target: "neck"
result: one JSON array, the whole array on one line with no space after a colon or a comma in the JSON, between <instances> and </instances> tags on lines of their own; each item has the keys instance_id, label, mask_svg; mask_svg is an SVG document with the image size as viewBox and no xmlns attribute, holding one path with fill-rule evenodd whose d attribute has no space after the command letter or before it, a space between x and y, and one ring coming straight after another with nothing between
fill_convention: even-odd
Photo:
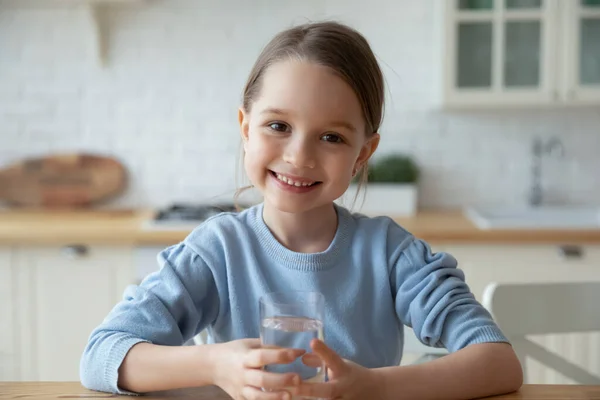
<instances>
[{"instance_id":1,"label":"neck","mask_svg":"<svg viewBox=\"0 0 600 400\"><path fill-rule=\"evenodd\" d=\"M273 234L282 245L293 251L303 253L313 253L325 251L331 243L335 235L337 228L337 214L332 203L328 205L310 211L299 213L294 213L284 212L279 210L265 202L263 212L263 219Z\"/></svg>"}]
</instances>

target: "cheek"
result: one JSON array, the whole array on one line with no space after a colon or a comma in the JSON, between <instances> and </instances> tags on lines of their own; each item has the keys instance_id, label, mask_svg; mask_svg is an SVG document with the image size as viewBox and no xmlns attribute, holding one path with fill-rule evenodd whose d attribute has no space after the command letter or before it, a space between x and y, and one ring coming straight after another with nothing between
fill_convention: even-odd
<instances>
[{"instance_id":1,"label":"cheek","mask_svg":"<svg viewBox=\"0 0 600 400\"><path fill-rule=\"evenodd\" d=\"M352 178L352 167L347 160L339 160L338 158L337 162L329 164L326 168L327 179L330 183L329 184L330 188L338 193L338 195L342 195L349 185Z\"/></svg>"},{"instance_id":2,"label":"cheek","mask_svg":"<svg viewBox=\"0 0 600 400\"><path fill-rule=\"evenodd\" d=\"M256 162L256 160L261 158L261 153L262 155L263 151L261 151L262 147L255 139L253 140L249 140L246 145L246 152L247 158L251 159L252 162Z\"/></svg>"},{"instance_id":3,"label":"cheek","mask_svg":"<svg viewBox=\"0 0 600 400\"><path fill-rule=\"evenodd\" d=\"M254 170L256 166L256 165L260 163L260 153L255 150L252 145L248 145L246 149L245 158L245 165L248 171L250 172Z\"/></svg>"},{"instance_id":4,"label":"cheek","mask_svg":"<svg viewBox=\"0 0 600 400\"><path fill-rule=\"evenodd\" d=\"M250 133L249 140L245 144L245 166L252 169L262 165L267 157L267 153L268 147L264 145L264 139L262 139L260 135Z\"/></svg>"},{"instance_id":5,"label":"cheek","mask_svg":"<svg viewBox=\"0 0 600 400\"><path fill-rule=\"evenodd\" d=\"M262 172L264 168L264 163L257 157L260 153L253 152L249 147L245 154L244 161L244 168L247 176L254 185L260 185L261 180Z\"/></svg>"},{"instance_id":6,"label":"cheek","mask_svg":"<svg viewBox=\"0 0 600 400\"><path fill-rule=\"evenodd\" d=\"M352 176L352 171L354 167L355 159L352 155L346 155L340 158L331 166L335 172L336 176L350 179Z\"/></svg>"},{"instance_id":7,"label":"cheek","mask_svg":"<svg viewBox=\"0 0 600 400\"><path fill-rule=\"evenodd\" d=\"M252 132L247 143L246 151L252 154L254 158L264 159L269 157L269 155L276 154L278 151L278 146L276 141L271 136L263 134L259 132Z\"/></svg>"}]
</instances>

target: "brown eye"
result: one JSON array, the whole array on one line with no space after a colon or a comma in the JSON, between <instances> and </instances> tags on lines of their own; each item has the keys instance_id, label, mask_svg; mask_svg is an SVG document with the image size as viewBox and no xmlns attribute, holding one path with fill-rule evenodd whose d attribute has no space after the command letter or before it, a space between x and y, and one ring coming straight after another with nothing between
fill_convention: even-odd
<instances>
[{"instance_id":1,"label":"brown eye","mask_svg":"<svg viewBox=\"0 0 600 400\"><path fill-rule=\"evenodd\" d=\"M275 123L271 123L268 125L270 129L279 132L286 132L288 131L288 127L286 124L278 122L273 122Z\"/></svg>"},{"instance_id":2,"label":"brown eye","mask_svg":"<svg viewBox=\"0 0 600 400\"><path fill-rule=\"evenodd\" d=\"M343 139L338 135L329 133L322 136L322 140L332 143L343 143Z\"/></svg>"}]
</instances>

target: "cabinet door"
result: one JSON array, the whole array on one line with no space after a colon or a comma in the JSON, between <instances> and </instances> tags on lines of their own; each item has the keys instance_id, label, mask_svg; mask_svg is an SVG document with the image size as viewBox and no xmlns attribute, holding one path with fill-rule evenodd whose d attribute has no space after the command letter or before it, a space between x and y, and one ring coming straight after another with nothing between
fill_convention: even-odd
<instances>
[{"instance_id":1,"label":"cabinet door","mask_svg":"<svg viewBox=\"0 0 600 400\"><path fill-rule=\"evenodd\" d=\"M475 296L481 302L484 288L491 282L568 282L596 280L600 281L600 246L581 246L581 255L574 255L569 251L563 252L560 246L550 245L444 245L438 251L444 250L452 254L458 261L459 268L465 272L466 280Z\"/></svg>"},{"instance_id":2,"label":"cabinet door","mask_svg":"<svg viewBox=\"0 0 600 400\"><path fill-rule=\"evenodd\" d=\"M582 262L585 263L586 267L593 275L589 276L593 280L600 279L600 245L592 246L591 245L583 247Z\"/></svg>"},{"instance_id":3,"label":"cabinet door","mask_svg":"<svg viewBox=\"0 0 600 400\"><path fill-rule=\"evenodd\" d=\"M66 246L62 248L55 247L37 248L20 248L17 254L16 267L18 323L22 328L20 334L20 379L38 381L79 381L79 360L91 332L103 319L120 298L126 286L134 281L132 258L132 249L125 247Z\"/></svg>"},{"instance_id":4,"label":"cabinet door","mask_svg":"<svg viewBox=\"0 0 600 400\"><path fill-rule=\"evenodd\" d=\"M568 0L561 4L566 8L563 14L563 25L565 29L565 54L563 67L566 75L566 85L563 89L566 102L574 104L600 104L600 0Z\"/></svg>"},{"instance_id":5,"label":"cabinet door","mask_svg":"<svg viewBox=\"0 0 600 400\"><path fill-rule=\"evenodd\" d=\"M13 289L14 273L11 262L12 254L11 248L7 247L0 247L0 320L2 324L0 330L0 381L13 381L18 379L17 364L18 359L16 341L18 337L17 326L15 323L15 317L16 311L14 301L14 293Z\"/></svg>"},{"instance_id":6,"label":"cabinet door","mask_svg":"<svg viewBox=\"0 0 600 400\"><path fill-rule=\"evenodd\" d=\"M557 100L556 73L555 67L557 19L557 3L553 0L453 0L446 2L446 17L445 92L445 105L449 108L492 106L512 106L536 104L549 104Z\"/></svg>"}]
</instances>

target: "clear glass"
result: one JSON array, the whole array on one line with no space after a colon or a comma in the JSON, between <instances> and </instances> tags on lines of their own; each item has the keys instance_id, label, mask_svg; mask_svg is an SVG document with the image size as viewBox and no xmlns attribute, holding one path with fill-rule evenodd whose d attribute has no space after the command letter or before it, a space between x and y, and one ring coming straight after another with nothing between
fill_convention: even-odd
<instances>
[{"instance_id":1,"label":"clear glass","mask_svg":"<svg viewBox=\"0 0 600 400\"><path fill-rule=\"evenodd\" d=\"M480 10L492 10L494 5L494 0L458 0L457 4L459 10L471 10L475 11Z\"/></svg>"},{"instance_id":2,"label":"clear glass","mask_svg":"<svg viewBox=\"0 0 600 400\"><path fill-rule=\"evenodd\" d=\"M579 72L581 85L589 85L600 84L600 18L582 18L580 25L580 38L581 42L580 51L580 70Z\"/></svg>"},{"instance_id":3,"label":"clear glass","mask_svg":"<svg viewBox=\"0 0 600 400\"><path fill-rule=\"evenodd\" d=\"M541 21L512 21L506 23L505 36L504 82L504 86L509 87L524 87L539 86L540 82L541 33Z\"/></svg>"},{"instance_id":4,"label":"clear glass","mask_svg":"<svg viewBox=\"0 0 600 400\"><path fill-rule=\"evenodd\" d=\"M261 343L265 346L304 349L307 353L311 352L310 343L315 338L324 340L324 297L321 293L315 292L291 291L287 292L277 292L266 294L259 299L260 327L260 333ZM324 365L317 368L304 364L301 357L290 364L274 364L264 367L268 371L282 373L294 372L299 374L304 381L317 382L324 382L326 378L326 369ZM293 400L301 400L305 397L293 396Z\"/></svg>"},{"instance_id":5,"label":"clear glass","mask_svg":"<svg viewBox=\"0 0 600 400\"><path fill-rule=\"evenodd\" d=\"M581 0L581 5L584 7L600 7L600 0Z\"/></svg>"},{"instance_id":6,"label":"clear glass","mask_svg":"<svg viewBox=\"0 0 600 400\"><path fill-rule=\"evenodd\" d=\"M474 88L491 87L492 81L492 22L466 22L458 24L457 63L457 87L462 88Z\"/></svg>"},{"instance_id":7,"label":"clear glass","mask_svg":"<svg viewBox=\"0 0 600 400\"><path fill-rule=\"evenodd\" d=\"M507 9L540 9L542 6L542 0L506 0L505 4Z\"/></svg>"}]
</instances>

